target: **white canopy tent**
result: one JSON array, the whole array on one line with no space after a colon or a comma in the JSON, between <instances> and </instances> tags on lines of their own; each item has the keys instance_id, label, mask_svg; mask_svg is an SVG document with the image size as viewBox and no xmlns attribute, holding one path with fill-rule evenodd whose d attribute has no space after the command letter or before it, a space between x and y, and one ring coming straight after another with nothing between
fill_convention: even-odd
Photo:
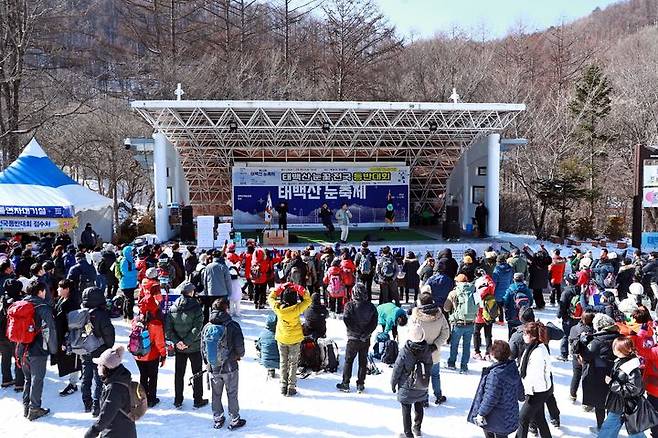
<instances>
[{"instance_id":1,"label":"white canopy tent","mask_svg":"<svg viewBox=\"0 0 658 438\"><path fill-rule=\"evenodd\" d=\"M63 172L46 154L36 140L32 139L17 159L0 174L0 231L9 232L18 232L25 231L38 232L70 230L77 220L79 225L75 231L75 236L78 240L86 222L92 223L94 229L104 240L109 241L112 235L112 200L101 195L79 184Z\"/></svg>"}]
</instances>

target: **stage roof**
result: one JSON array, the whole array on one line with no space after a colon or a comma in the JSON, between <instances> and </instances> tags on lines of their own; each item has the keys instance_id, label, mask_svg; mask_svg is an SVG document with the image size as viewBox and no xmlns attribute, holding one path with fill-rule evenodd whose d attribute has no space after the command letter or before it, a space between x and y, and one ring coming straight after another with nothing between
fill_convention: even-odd
<instances>
[{"instance_id":1,"label":"stage roof","mask_svg":"<svg viewBox=\"0 0 658 438\"><path fill-rule=\"evenodd\" d=\"M188 100L135 101L130 104L155 130L164 134L177 147L190 189L191 204L201 207L219 203L228 206L221 213L230 214L231 168L235 162L372 162L403 161L412 168L411 204L442 203L446 182L463 151L481 137L504 130L524 108L525 104L485 103L293 101L228 100L224 101Z\"/></svg>"}]
</instances>

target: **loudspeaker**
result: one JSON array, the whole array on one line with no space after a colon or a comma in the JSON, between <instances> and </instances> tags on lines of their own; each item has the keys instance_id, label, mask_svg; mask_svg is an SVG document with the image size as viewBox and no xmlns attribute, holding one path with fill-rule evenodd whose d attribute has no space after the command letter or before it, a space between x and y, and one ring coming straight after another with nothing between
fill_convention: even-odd
<instances>
[{"instance_id":1,"label":"loudspeaker","mask_svg":"<svg viewBox=\"0 0 658 438\"><path fill-rule=\"evenodd\" d=\"M460 236L461 232L460 228L460 224L457 222L449 222L446 224L445 237L447 239L458 239Z\"/></svg>"},{"instance_id":2,"label":"loudspeaker","mask_svg":"<svg viewBox=\"0 0 658 438\"><path fill-rule=\"evenodd\" d=\"M195 229L194 224L187 224L183 223L180 228L180 236L179 236L181 241L194 241L195 239Z\"/></svg>"},{"instance_id":3,"label":"loudspeaker","mask_svg":"<svg viewBox=\"0 0 658 438\"><path fill-rule=\"evenodd\" d=\"M453 222L459 222L459 207L457 206L447 206L446 209L446 222L450 223Z\"/></svg>"},{"instance_id":4,"label":"loudspeaker","mask_svg":"<svg viewBox=\"0 0 658 438\"><path fill-rule=\"evenodd\" d=\"M186 206L181 209L181 219L182 225L193 225L193 207L191 206Z\"/></svg>"},{"instance_id":5,"label":"loudspeaker","mask_svg":"<svg viewBox=\"0 0 658 438\"><path fill-rule=\"evenodd\" d=\"M298 243L299 241L299 239L297 235L293 234L289 234L289 243Z\"/></svg>"}]
</instances>

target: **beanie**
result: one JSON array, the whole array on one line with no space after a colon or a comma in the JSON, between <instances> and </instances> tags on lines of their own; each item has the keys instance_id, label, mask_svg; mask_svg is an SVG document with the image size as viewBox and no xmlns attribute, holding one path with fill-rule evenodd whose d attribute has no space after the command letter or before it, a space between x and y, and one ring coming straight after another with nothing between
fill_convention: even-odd
<instances>
[{"instance_id":1,"label":"beanie","mask_svg":"<svg viewBox=\"0 0 658 438\"><path fill-rule=\"evenodd\" d=\"M152 267L146 270L146 277L150 279L156 279L158 276L158 271L156 268Z\"/></svg>"},{"instance_id":2,"label":"beanie","mask_svg":"<svg viewBox=\"0 0 658 438\"><path fill-rule=\"evenodd\" d=\"M629 286L629 292L630 294L640 296L644 295L644 289L641 283L635 282Z\"/></svg>"},{"instance_id":3,"label":"beanie","mask_svg":"<svg viewBox=\"0 0 658 438\"><path fill-rule=\"evenodd\" d=\"M514 282L523 282L524 280L524 274L522 273L518 273L518 272L514 274L513 279Z\"/></svg>"},{"instance_id":4,"label":"beanie","mask_svg":"<svg viewBox=\"0 0 658 438\"><path fill-rule=\"evenodd\" d=\"M522 323L534 322L535 320L535 316L534 312L532 308L528 306L524 306L526 307L521 308L519 314L519 318Z\"/></svg>"},{"instance_id":5,"label":"beanie","mask_svg":"<svg viewBox=\"0 0 658 438\"><path fill-rule=\"evenodd\" d=\"M596 332L604 331L604 330L615 325L615 321L607 315L602 313L597 313L593 320L593 327Z\"/></svg>"},{"instance_id":6,"label":"beanie","mask_svg":"<svg viewBox=\"0 0 658 438\"><path fill-rule=\"evenodd\" d=\"M455 277L455 282L468 282L468 278L467 276L463 274L460 274Z\"/></svg>"},{"instance_id":7,"label":"beanie","mask_svg":"<svg viewBox=\"0 0 658 438\"><path fill-rule=\"evenodd\" d=\"M110 349L106 350L97 358L92 359L93 362L98 365L101 365L106 368L111 369L117 368L122 362L122 357L125 350L124 346L118 345L120 346L115 346Z\"/></svg>"}]
</instances>

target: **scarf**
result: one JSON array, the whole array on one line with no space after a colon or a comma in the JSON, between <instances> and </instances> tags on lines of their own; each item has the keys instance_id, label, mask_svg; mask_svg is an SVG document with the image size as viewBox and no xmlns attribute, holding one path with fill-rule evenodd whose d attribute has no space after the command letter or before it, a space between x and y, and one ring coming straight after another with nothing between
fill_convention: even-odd
<instances>
[{"instance_id":1,"label":"scarf","mask_svg":"<svg viewBox=\"0 0 658 438\"><path fill-rule=\"evenodd\" d=\"M520 374L522 379L526 377L527 373L527 368L530 356L535 349L540 345L539 341L535 341L526 347L525 352L522 358L520 370Z\"/></svg>"}]
</instances>

